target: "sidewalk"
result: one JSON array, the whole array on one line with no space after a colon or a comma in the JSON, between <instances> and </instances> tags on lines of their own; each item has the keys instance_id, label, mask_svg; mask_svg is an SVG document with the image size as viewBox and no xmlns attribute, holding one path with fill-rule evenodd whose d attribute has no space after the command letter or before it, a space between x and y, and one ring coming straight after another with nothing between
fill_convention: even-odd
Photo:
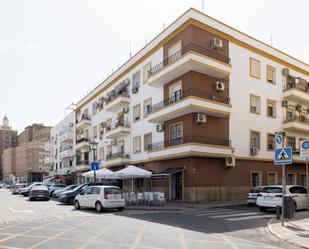
<instances>
[{"instance_id":1,"label":"sidewalk","mask_svg":"<svg viewBox=\"0 0 309 249\"><path fill-rule=\"evenodd\" d=\"M242 205L247 205L246 202L225 202L206 204L196 204L192 203L176 202L168 202L163 206L155 206L151 205L147 206L141 205L126 206L125 208L131 210L148 210L169 211L182 211L196 209L218 208L221 207L230 207Z\"/></svg>"},{"instance_id":2,"label":"sidewalk","mask_svg":"<svg viewBox=\"0 0 309 249\"><path fill-rule=\"evenodd\" d=\"M295 213L295 217L287 222L285 222L285 226L283 227L281 226L281 222L280 220L272 219L269 223L267 227L267 230L278 238L295 245L304 248L309 248L309 212L305 211L301 211L303 212L297 212Z\"/></svg>"}]
</instances>

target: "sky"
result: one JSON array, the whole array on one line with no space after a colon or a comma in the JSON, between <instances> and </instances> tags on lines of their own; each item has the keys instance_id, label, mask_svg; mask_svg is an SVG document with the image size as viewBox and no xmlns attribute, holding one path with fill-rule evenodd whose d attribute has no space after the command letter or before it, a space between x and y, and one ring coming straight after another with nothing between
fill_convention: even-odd
<instances>
[{"instance_id":1,"label":"sky","mask_svg":"<svg viewBox=\"0 0 309 249\"><path fill-rule=\"evenodd\" d=\"M79 100L128 59L130 55L130 42L132 55L136 52L159 33L178 17L191 7L202 10L202 0L87 0L0 0L0 118L5 114L9 117L11 126L21 132L24 127L33 123L42 123L53 126L63 119L65 115L65 108ZM204 0L204 12L217 19L268 44L272 42L273 46L309 64L309 21L308 17L309 1L305 0Z\"/></svg>"}]
</instances>

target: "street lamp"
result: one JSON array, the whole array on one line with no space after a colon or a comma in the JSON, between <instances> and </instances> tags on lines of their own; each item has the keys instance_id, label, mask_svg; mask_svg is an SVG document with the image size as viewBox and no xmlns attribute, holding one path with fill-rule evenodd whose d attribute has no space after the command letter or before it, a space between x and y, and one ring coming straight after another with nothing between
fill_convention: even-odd
<instances>
[{"instance_id":1,"label":"street lamp","mask_svg":"<svg viewBox=\"0 0 309 249\"><path fill-rule=\"evenodd\" d=\"M98 147L98 143L94 141L92 141L89 143L90 149L91 151L92 149L92 158L93 162L97 161L95 159L95 151L96 151ZM94 185L96 185L96 171L94 167L93 172L94 170L94 176L93 174L94 178Z\"/></svg>"}]
</instances>

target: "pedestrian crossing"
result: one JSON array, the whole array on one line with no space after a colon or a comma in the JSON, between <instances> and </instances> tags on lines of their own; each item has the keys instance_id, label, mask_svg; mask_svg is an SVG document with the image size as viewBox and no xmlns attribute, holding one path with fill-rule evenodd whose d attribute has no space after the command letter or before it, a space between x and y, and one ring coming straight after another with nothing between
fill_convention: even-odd
<instances>
[{"instance_id":1,"label":"pedestrian crossing","mask_svg":"<svg viewBox=\"0 0 309 249\"><path fill-rule=\"evenodd\" d=\"M177 213L181 214L182 215L189 216L189 215L201 218L219 219L229 221L240 221L262 219L271 218L275 217L275 214L271 213L263 213L256 209L257 208L252 208L252 210L249 208L244 208L244 207L237 209L236 210L234 206L233 208L218 208L214 209L208 208L203 210L199 209L195 210L190 210L178 211Z\"/></svg>"}]
</instances>

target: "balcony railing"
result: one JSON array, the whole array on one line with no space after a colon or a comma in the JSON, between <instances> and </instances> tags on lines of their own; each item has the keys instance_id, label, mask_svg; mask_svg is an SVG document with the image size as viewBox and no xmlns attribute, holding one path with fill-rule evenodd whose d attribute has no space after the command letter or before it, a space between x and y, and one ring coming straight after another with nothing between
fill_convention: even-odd
<instances>
[{"instance_id":1,"label":"balcony railing","mask_svg":"<svg viewBox=\"0 0 309 249\"><path fill-rule=\"evenodd\" d=\"M228 139L223 138L211 137L195 135L187 135L189 136L185 136L173 139L158 142L148 145L147 148L149 150L156 150L166 148L173 146L185 144L190 143L207 144L211 145L224 146L231 146L231 141Z\"/></svg>"},{"instance_id":2,"label":"balcony railing","mask_svg":"<svg viewBox=\"0 0 309 249\"><path fill-rule=\"evenodd\" d=\"M89 165L89 160L77 160L76 165Z\"/></svg>"},{"instance_id":3,"label":"balcony railing","mask_svg":"<svg viewBox=\"0 0 309 249\"><path fill-rule=\"evenodd\" d=\"M78 144L84 142L90 142L89 138L81 138L76 140L76 144Z\"/></svg>"},{"instance_id":4,"label":"balcony railing","mask_svg":"<svg viewBox=\"0 0 309 249\"><path fill-rule=\"evenodd\" d=\"M297 78L290 76L289 76L287 80L287 82L284 87L284 90L295 89L301 90L301 91L305 92L309 92L309 82L308 82L304 79Z\"/></svg>"},{"instance_id":5,"label":"balcony railing","mask_svg":"<svg viewBox=\"0 0 309 249\"><path fill-rule=\"evenodd\" d=\"M119 97L130 97L129 93L127 92L129 91L118 91L120 92L115 92L110 95L111 96L106 97L106 105L108 104Z\"/></svg>"},{"instance_id":6,"label":"balcony railing","mask_svg":"<svg viewBox=\"0 0 309 249\"><path fill-rule=\"evenodd\" d=\"M129 159L130 157L129 153L121 152L115 152L117 153L107 154L106 156L106 160L111 160L119 158L124 159Z\"/></svg>"},{"instance_id":7,"label":"balcony railing","mask_svg":"<svg viewBox=\"0 0 309 249\"><path fill-rule=\"evenodd\" d=\"M176 92L175 93L174 95L168 98L167 98L160 102L155 104L148 107L147 112L150 113L154 112L159 109L163 107L167 106L189 96L193 96L208 100L216 101L217 102L226 104L230 104L230 98L225 96L219 95L217 93L213 92L204 92L200 90L191 88L187 90L183 91L180 90Z\"/></svg>"},{"instance_id":8,"label":"balcony railing","mask_svg":"<svg viewBox=\"0 0 309 249\"><path fill-rule=\"evenodd\" d=\"M230 58L224 55L218 53L213 50L198 46L198 45L191 43L184 47L180 50L162 61L162 62L151 68L148 72L148 77L150 77L156 74L162 70L163 68L172 63L180 59L184 55L187 53L192 51L212 58L227 64L230 64Z\"/></svg>"},{"instance_id":9,"label":"balcony railing","mask_svg":"<svg viewBox=\"0 0 309 249\"><path fill-rule=\"evenodd\" d=\"M291 122L295 121L300 122L305 124L309 124L309 119L303 116L296 116L292 117L286 117L285 122Z\"/></svg>"},{"instance_id":10,"label":"balcony railing","mask_svg":"<svg viewBox=\"0 0 309 249\"><path fill-rule=\"evenodd\" d=\"M91 121L91 117L87 116L89 115L82 114L81 118L79 119L81 120L76 119L76 124L77 124L83 121L84 120L86 120Z\"/></svg>"}]
</instances>

